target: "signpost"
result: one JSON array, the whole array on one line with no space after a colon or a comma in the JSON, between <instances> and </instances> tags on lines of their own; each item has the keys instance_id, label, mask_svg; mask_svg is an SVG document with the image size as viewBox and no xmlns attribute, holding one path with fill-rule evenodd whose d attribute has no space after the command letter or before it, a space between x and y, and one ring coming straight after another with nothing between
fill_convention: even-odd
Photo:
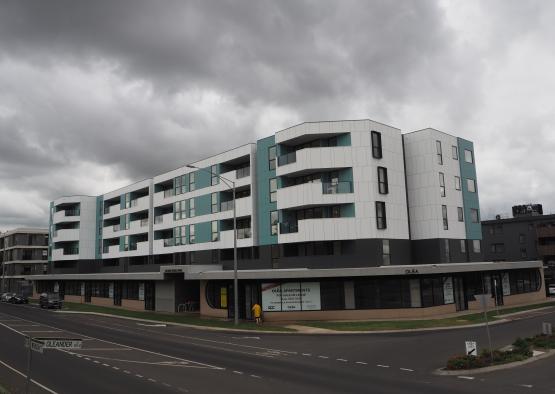
<instances>
[{"instance_id":1,"label":"signpost","mask_svg":"<svg viewBox=\"0 0 555 394\"><path fill-rule=\"evenodd\" d=\"M478 350L476 341L465 341L466 353L467 356L477 356Z\"/></svg>"}]
</instances>

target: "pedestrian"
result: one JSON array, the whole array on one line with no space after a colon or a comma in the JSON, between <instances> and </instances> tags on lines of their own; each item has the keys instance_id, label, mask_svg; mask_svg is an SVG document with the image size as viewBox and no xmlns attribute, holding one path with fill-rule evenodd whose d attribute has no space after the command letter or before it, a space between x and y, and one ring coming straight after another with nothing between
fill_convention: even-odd
<instances>
[{"instance_id":1,"label":"pedestrian","mask_svg":"<svg viewBox=\"0 0 555 394\"><path fill-rule=\"evenodd\" d=\"M251 309L253 313L257 327L262 325L262 310L261 306L257 303L255 303L252 307Z\"/></svg>"}]
</instances>

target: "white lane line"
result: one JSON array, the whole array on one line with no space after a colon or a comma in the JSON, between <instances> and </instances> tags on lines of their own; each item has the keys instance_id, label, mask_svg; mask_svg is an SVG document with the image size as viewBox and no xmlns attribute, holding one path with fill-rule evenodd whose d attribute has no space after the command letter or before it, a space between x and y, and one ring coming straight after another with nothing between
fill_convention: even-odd
<instances>
[{"instance_id":1,"label":"white lane line","mask_svg":"<svg viewBox=\"0 0 555 394\"><path fill-rule=\"evenodd\" d=\"M324 356L321 355L317 357L323 359L328 359L329 357L328 356Z\"/></svg>"},{"instance_id":2,"label":"white lane line","mask_svg":"<svg viewBox=\"0 0 555 394\"><path fill-rule=\"evenodd\" d=\"M459 376L456 378L470 380L474 380L475 378L476 377L466 376Z\"/></svg>"},{"instance_id":3,"label":"white lane line","mask_svg":"<svg viewBox=\"0 0 555 394\"><path fill-rule=\"evenodd\" d=\"M347 362L348 360L340 358L339 358L335 360L338 360L336 361Z\"/></svg>"},{"instance_id":4,"label":"white lane line","mask_svg":"<svg viewBox=\"0 0 555 394\"><path fill-rule=\"evenodd\" d=\"M31 382L46 391L52 394L58 394L58 393L43 385L35 380L31 378ZM27 375L12 367L4 362L0 360L0 364L1 364L9 369L14 372L27 379Z\"/></svg>"},{"instance_id":5,"label":"white lane line","mask_svg":"<svg viewBox=\"0 0 555 394\"><path fill-rule=\"evenodd\" d=\"M302 353L302 356L312 356L312 354L308 353Z\"/></svg>"},{"instance_id":6,"label":"white lane line","mask_svg":"<svg viewBox=\"0 0 555 394\"><path fill-rule=\"evenodd\" d=\"M241 375L243 375L243 372L239 371L233 371L233 373Z\"/></svg>"},{"instance_id":7,"label":"white lane line","mask_svg":"<svg viewBox=\"0 0 555 394\"><path fill-rule=\"evenodd\" d=\"M367 365L367 363L365 362L358 361L354 363L362 365Z\"/></svg>"},{"instance_id":8,"label":"white lane line","mask_svg":"<svg viewBox=\"0 0 555 394\"><path fill-rule=\"evenodd\" d=\"M148 381L155 383L157 382L155 379L149 378L148 377Z\"/></svg>"},{"instance_id":9,"label":"white lane line","mask_svg":"<svg viewBox=\"0 0 555 394\"><path fill-rule=\"evenodd\" d=\"M110 367L110 365L105 363L102 363L102 365L106 367Z\"/></svg>"},{"instance_id":10,"label":"white lane line","mask_svg":"<svg viewBox=\"0 0 555 394\"><path fill-rule=\"evenodd\" d=\"M143 376L139 374L134 375L139 378L143 378Z\"/></svg>"},{"instance_id":11,"label":"white lane line","mask_svg":"<svg viewBox=\"0 0 555 394\"><path fill-rule=\"evenodd\" d=\"M127 370L122 371L127 374L131 374L131 372Z\"/></svg>"},{"instance_id":12,"label":"white lane line","mask_svg":"<svg viewBox=\"0 0 555 394\"><path fill-rule=\"evenodd\" d=\"M111 367L115 370L118 370L121 369L115 366Z\"/></svg>"},{"instance_id":13,"label":"white lane line","mask_svg":"<svg viewBox=\"0 0 555 394\"><path fill-rule=\"evenodd\" d=\"M400 370L404 371L413 372L415 371L413 369L405 368L400 368Z\"/></svg>"},{"instance_id":14,"label":"white lane line","mask_svg":"<svg viewBox=\"0 0 555 394\"><path fill-rule=\"evenodd\" d=\"M96 360L94 360L92 361L96 364L100 364L100 362Z\"/></svg>"},{"instance_id":15,"label":"white lane line","mask_svg":"<svg viewBox=\"0 0 555 394\"><path fill-rule=\"evenodd\" d=\"M376 366L382 368L390 368L390 366L388 365L377 364Z\"/></svg>"},{"instance_id":16,"label":"white lane line","mask_svg":"<svg viewBox=\"0 0 555 394\"><path fill-rule=\"evenodd\" d=\"M61 330L21 330L21 332L26 333L52 333L61 332Z\"/></svg>"},{"instance_id":17,"label":"white lane line","mask_svg":"<svg viewBox=\"0 0 555 394\"><path fill-rule=\"evenodd\" d=\"M164 382L162 384L167 387L173 387L169 384Z\"/></svg>"},{"instance_id":18,"label":"white lane line","mask_svg":"<svg viewBox=\"0 0 555 394\"><path fill-rule=\"evenodd\" d=\"M261 379L261 377L260 376L251 374L250 376L254 378Z\"/></svg>"},{"instance_id":19,"label":"white lane line","mask_svg":"<svg viewBox=\"0 0 555 394\"><path fill-rule=\"evenodd\" d=\"M522 384L519 386L523 387L528 388L533 388L533 385L527 384Z\"/></svg>"},{"instance_id":20,"label":"white lane line","mask_svg":"<svg viewBox=\"0 0 555 394\"><path fill-rule=\"evenodd\" d=\"M87 357L83 358L88 361L91 361L91 359Z\"/></svg>"}]
</instances>

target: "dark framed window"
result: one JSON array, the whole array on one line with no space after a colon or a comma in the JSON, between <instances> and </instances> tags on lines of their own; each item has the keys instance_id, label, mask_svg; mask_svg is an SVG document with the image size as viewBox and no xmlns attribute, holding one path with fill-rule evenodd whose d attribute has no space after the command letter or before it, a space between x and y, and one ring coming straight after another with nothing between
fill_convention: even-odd
<instances>
[{"instance_id":1,"label":"dark framed window","mask_svg":"<svg viewBox=\"0 0 555 394\"><path fill-rule=\"evenodd\" d=\"M277 235L278 233L278 228L279 218L278 211L271 211L270 214L270 221L271 231L271 235Z\"/></svg>"},{"instance_id":2,"label":"dark framed window","mask_svg":"<svg viewBox=\"0 0 555 394\"><path fill-rule=\"evenodd\" d=\"M473 163L474 161L473 156L473 152L471 150L465 149L464 152L465 158L465 162L469 163Z\"/></svg>"},{"instance_id":3,"label":"dark framed window","mask_svg":"<svg viewBox=\"0 0 555 394\"><path fill-rule=\"evenodd\" d=\"M196 189L195 184L195 173L193 172L191 173L189 173L189 191L194 191Z\"/></svg>"},{"instance_id":4,"label":"dark framed window","mask_svg":"<svg viewBox=\"0 0 555 394\"><path fill-rule=\"evenodd\" d=\"M440 193L441 197L445 197L446 195L445 184L444 173L440 172L439 175Z\"/></svg>"},{"instance_id":5,"label":"dark framed window","mask_svg":"<svg viewBox=\"0 0 555 394\"><path fill-rule=\"evenodd\" d=\"M371 134L372 154L373 158L375 158L379 159L383 157L382 154L382 146L381 133L380 133L376 131L372 131Z\"/></svg>"},{"instance_id":6,"label":"dark framed window","mask_svg":"<svg viewBox=\"0 0 555 394\"><path fill-rule=\"evenodd\" d=\"M377 201L375 202L376 216L376 224L378 229L386 229L387 227L386 214L386 209L385 202Z\"/></svg>"},{"instance_id":7,"label":"dark framed window","mask_svg":"<svg viewBox=\"0 0 555 394\"><path fill-rule=\"evenodd\" d=\"M478 209L470 209L471 221L473 223L480 223L479 214L479 213Z\"/></svg>"},{"instance_id":8,"label":"dark framed window","mask_svg":"<svg viewBox=\"0 0 555 394\"><path fill-rule=\"evenodd\" d=\"M378 175L379 193L382 194L388 194L388 183L387 168L383 167L377 167Z\"/></svg>"},{"instance_id":9,"label":"dark framed window","mask_svg":"<svg viewBox=\"0 0 555 394\"><path fill-rule=\"evenodd\" d=\"M212 242L218 241L219 237L218 236L218 221L212 221L211 224L211 238Z\"/></svg>"},{"instance_id":10,"label":"dark framed window","mask_svg":"<svg viewBox=\"0 0 555 394\"><path fill-rule=\"evenodd\" d=\"M437 140L436 143L436 150L437 162L440 166L441 165L443 164L442 153L442 148L441 141Z\"/></svg>"},{"instance_id":11,"label":"dark framed window","mask_svg":"<svg viewBox=\"0 0 555 394\"><path fill-rule=\"evenodd\" d=\"M463 208L461 207L457 207L458 219L459 222L463 222L464 220L464 215Z\"/></svg>"},{"instance_id":12,"label":"dark framed window","mask_svg":"<svg viewBox=\"0 0 555 394\"><path fill-rule=\"evenodd\" d=\"M212 193L211 196L211 212L213 213L217 213L218 211L218 193Z\"/></svg>"},{"instance_id":13,"label":"dark framed window","mask_svg":"<svg viewBox=\"0 0 555 394\"><path fill-rule=\"evenodd\" d=\"M189 210L189 216L190 218L195 217L195 200L196 199L192 198L188 200Z\"/></svg>"},{"instance_id":14,"label":"dark framed window","mask_svg":"<svg viewBox=\"0 0 555 394\"><path fill-rule=\"evenodd\" d=\"M526 242L526 235L524 234L519 234L519 243L521 244L525 244Z\"/></svg>"},{"instance_id":15,"label":"dark framed window","mask_svg":"<svg viewBox=\"0 0 555 394\"><path fill-rule=\"evenodd\" d=\"M452 157L454 160L458 160L458 150L457 146L452 146Z\"/></svg>"},{"instance_id":16,"label":"dark framed window","mask_svg":"<svg viewBox=\"0 0 555 394\"><path fill-rule=\"evenodd\" d=\"M191 225L189 225L189 244L194 244L195 242L196 237L195 234L195 225L193 224Z\"/></svg>"},{"instance_id":17,"label":"dark framed window","mask_svg":"<svg viewBox=\"0 0 555 394\"><path fill-rule=\"evenodd\" d=\"M479 240L472 240L473 248L473 252L476 253L481 253L481 241Z\"/></svg>"},{"instance_id":18,"label":"dark framed window","mask_svg":"<svg viewBox=\"0 0 555 394\"><path fill-rule=\"evenodd\" d=\"M269 166L269 170L274 170L276 167L276 155L277 151L276 150L276 146L272 146L268 148L268 154Z\"/></svg>"},{"instance_id":19,"label":"dark framed window","mask_svg":"<svg viewBox=\"0 0 555 394\"><path fill-rule=\"evenodd\" d=\"M277 178L271 178L269 181L269 182L270 202L274 202L277 201Z\"/></svg>"},{"instance_id":20,"label":"dark framed window","mask_svg":"<svg viewBox=\"0 0 555 394\"><path fill-rule=\"evenodd\" d=\"M462 239L461 241L460 239L460 249L461 253L466 253L466 240Z\"/></svg>"},{"instance_id":21,"label":"dark framed window","mask_svg":"<svg viewBox=\"0 0 555 394\"><path fill-rule=\"evenodd\" d=\"M455 189L457 190L461 190L461 178L458 176L456 176L454 177L455 181Z\"/></svg>"},{"instance_id":22,"label":"dark framed window","mask_svg":"<svg viewBox=\"0 0 555 394\"><path fill-rule=\"evenodd\" d=\"M476 192L476 188L475 181L476 180L468 178L467 181L467 188L468 192L474 193Z\"/></svg>"},{"instance_id":23,"label":"dark framed window","mask_svg":"<svg viewBox=\"0 0 555 394\"><path fill-rule=\"evenodd\" d=\"M227 309L228 301L228 288L226 282L209 281L206 286L206 300L208 304L211 308L218 309Z\"/></svg>"},{"instance_id":24,"label":"dark framed window","mask_svg":"<svg viewBox=\"0 0 555 394\"><path fill-rule=\"evenodd\" d=\"M210 170L211 172L211 185L213 186L219 184L218 169L218 165L212 165Z\"/></svg>"},{"instance_id":25,"label":"dark framed window","mask_svg":"<svg viewBox=\"0 0 555 394\"><path fill-rule=\"evenodd\" d=\"M390 265L391 261L390 248L390 242L388 239L384 239L383 241L382 239L382 265Z\"/></svg>"},{"instance_id":26,"label":"dark framed window","mask_svg":"<svg viewBox=\"0 0 555 394\"><path fill-rule=\"evenodd\" d=\"M182 193L182 179L179 175L179 177L174 178L174 189L175 195L178 195Z\"/></svg>"},{"instance_id":27,"label":"dark framed window","mask_svg":"<svg viewBox=\"0 0 555 394\"><path fill-rule=\"evenodd\" d=\"M341 210L339 205L336 205L331 207L331 217L334 218L340 218L341 216Z\"/></svg>"},{"instance_id":28,"label":"dark framed window","mask_svg":"<svg viewBox=\"0 0 555 394\"><path fill-rule=\"evenodd\" d=\"M444 230L448 230L448 222L447 207L446 205L442 205L442 210L443 228Z\"/></svg>"},{"instance_id":29,"label":"dark framed window","mask_svg":"<svg viewBox=\"0 0 555 394\"><path fill-rule=\"evenodd\" d=\"M433 278L425 278L421 279L422 307L428 307L442 305L444 304L443 281L443 277L435 277Z\"/></svg>"}]
</instances>

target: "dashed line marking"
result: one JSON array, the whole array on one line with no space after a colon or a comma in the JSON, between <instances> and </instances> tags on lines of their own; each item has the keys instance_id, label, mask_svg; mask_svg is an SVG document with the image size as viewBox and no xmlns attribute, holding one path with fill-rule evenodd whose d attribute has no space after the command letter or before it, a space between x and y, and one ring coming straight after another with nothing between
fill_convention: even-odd
<instances>
[{"instance_id":1,"label":"dashed line marking","mask_svg":"<svg viewBox=\"0 0 555 394\"><path fill-rule=\"evenodd\" d=\"M143 378L143 376L139 374L134 375L139 378Z\"/></svg>"},{"instance_id":2,"label":"dashed line marking","mask_svg":"<svg viewBox=\"0 0 555 394\"><path fill-rule=\"evenodd\" d=\"M405 368L400 368L400 370L404 371L413 372L415 371L413 369Z\"/></svg>"},{"instance_id":3,"label":"dashed line marking","mask_svg":"<svg viewBox=\"0 0 555 394\"><path fill-rule=\"evenodd\" d=\"M347 362L348 360L340 358L339 358L335 360L338 360L336 361Z\"/></svg>"},{"instance_id":4,"label":"dashed line marking","mask_svg":"<svg viewBox=\"0 0 555 394\"><path fill-rule=\"evenodd\" d=\"M131 374L131 372L127 370L122 371L127 374Z\"/></svg>"},{"instance_id":5,"label":"dashed line marking","mask_svg":"<svg viewBox=\"0 0 555 394\"><path fill-rule=\"evenodd\" d=\"M93 360L94 363L99 364L100 364L100 362L96 360Z\"/></svg>"},{"instance_id":6,"label":"dashed line marking","mask_svg":"<svg viewBox=\"0 0 555 394\"><path fill-rule=\"evenodd\" d=\"M354 363L362 365L367 365L367 363L365 362L358 361Z\"/></svg>"},{"instance_id":7,"label":"dashed line marking","mask_svg":"<svg viewBox=\"0 0 555 394\"><path fill-rule=\"evenodd\" d=\"M390 368L390 366L388 365L377 364L376 366L382 368Z\"/></svg>"},{"instance_id":8,"label":"dashed line marking","mask_svg":"<svg viewBox=\"0 0 555 394\"><path fill-rule=\"evenodd\" d=\"M91 359L87 357L83 358L88 361L91 361Z\"/></svg>"},{"instance_id":9,"label":"dashed line marking","mask_svg":"<svg viewBox=\"0 0 555 394\"><path fill-rule=\"evenodd\" d=\"M233 373L241 375L243 375L243 372L239 371L233 371Z\"/></svg>"},{"instance_id":10,"label":"dashed line marking","mask_svg":"<svg viewBox=\"0 0 555 394\"><path fill-rule=\"evenodd\" d=\"M302 353L302 356L310 356L313 354L307 353Z\"/></svg>"},{"instance_id":11,"label":"dashed line marking","mask_svg":"<svg viewBox=\"0 0 555 394\"><path fill-rule=\"evenodd\" d=\"M121 369L115 366L111 367L115 370L118 370Z\"/></svg>"},{"instance_id":12,"label":"dashed line marking","mask_svg":"<svg viewBox=\"0 0 555 394\"><path fill-rule=\"evenodd\" d=\"M155 379L149 378L148 379L149 381L155 383L157 382Z\"/></svg>"},{"instance_id":13,"label":"dashed line marking","mask_svg":"<svg viewBox=\"0 0 555 394\"><path fill-rule=\"evenodd\" d=\"M528 388L533 388L533 385L527 384L522 384L519 386L523 387Z\"/></svg>"},{"instance_id":14,"label":"dashed line marking","mask_svg":"<svg viewBox=\"0 0 555 394\"><path fill-rule=\"evenodd\" d=\"M329 357L328 356L324 356L321 355L317 357L323 359L328 359Z\"/></svg>"},{"instance_id":15,"label":"dashed line marking","mask_svg":"<svg viewBox=\"0 0 555 394\"><path fill-rule=\"evenodd\" d=\"M459 376L456 378L470 380L474 380L475 378L476 377L466 376Z\"/></svg>"},{"instance_id":16,"label":"dashed line marking","mask_svg":"<svg viewBox=\"0 0 555 394\"><path fill-rule=\"evenodd\" d=\"M261 377L257 375L251 375L253 374L249 375L254 378L261 379Z\"/></svg>"},{"instance_id":17,"label":"dashed line marking","mask_svg":"<svg viewBox=\"0 0 555 394\"><path fill-rule=\"evenodd\" d=\"M110 365L105 363L102 363L102 365L106 367L110 367Z\"/></svg>"},{"instance_id":18,"label":"dashed line marking","mask_svg":"<svg viewBox=\"0 0 555 394\"><path fill-rule=\"evenodd\" d=\"M169 384L164 382L161 384L167 387L173 387Z\"/></svg>"}]
</instances>

